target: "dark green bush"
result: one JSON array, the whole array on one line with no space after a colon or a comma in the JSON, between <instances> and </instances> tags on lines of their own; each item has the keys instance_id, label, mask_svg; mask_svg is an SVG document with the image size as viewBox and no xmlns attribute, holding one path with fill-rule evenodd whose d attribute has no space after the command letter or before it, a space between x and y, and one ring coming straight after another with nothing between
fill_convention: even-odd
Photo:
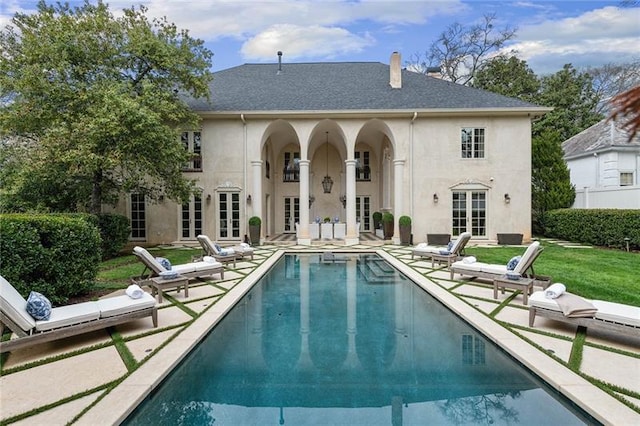
<instances>
[{"instance_id":1,"label":"dark green bush","mask_svg":"<svg viewBox=\"0 0 640 426\"><path fill-rule=\"evenodd\" d=\"M128 241L131 230L129 219L125 216L107 213L98 215L98 224L102 241L102 261L116 256Z\"/></svg>"},{"instance_id":2,"label":"dark green bush","mask_svg":"<svg viewBox=\"0 0 640 426\"><path fill-rule=\"evenodd\" d=\"M382 223L393 223L394 218L393 214L389 212L385 212L382 216Z\"/></svg>"},{"instance_id":3,"label":"dark green bush","mask_svg":"<svg viewBox=\"0 0 640 426\"><path fill-rule=\"evenodd\" d=\"M629 238L629 245L631 249L640 249L640 210L604 209L559 209L547 212L545 223L545 236L599 246L615 248L626 248L625 238Z\"/></svg>"},{"instance_id":4,"label":"dark green bush","mask_svg":"<svg viewBox=\"0 0 640 426\"><path fill-rule=\"evenodd\" d=\"M56 304L65 303L70 297L84 293L93 287L99 266L101 240L95 217L90 215L54 215L9 214L0 216L0 274L4 277L25 297L33 290L43 294Z\"/></svg>"},{"instance_id":5,"label":"dark green bush","mask_svg":"<svg viewBox=\"0 0 640 426\"><path fill-rule=\"evenodd\" d=\"M404 215L399 217L399 225L402 226L407 226L411 225L412 221L411 222L411 217Z\"/></svg>"}]
</instances>

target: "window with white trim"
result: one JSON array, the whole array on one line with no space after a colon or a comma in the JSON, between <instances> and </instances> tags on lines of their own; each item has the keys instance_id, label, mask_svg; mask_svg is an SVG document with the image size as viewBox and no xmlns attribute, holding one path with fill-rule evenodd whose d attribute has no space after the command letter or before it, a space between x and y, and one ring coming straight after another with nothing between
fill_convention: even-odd
<instances>
[{"instance_id":1,"label":"window with white trim","mask_svg":"<svg viewBox=\"0 0 640 426\"><path fill-rule=\"evenodd\" d=\"M619 182L620 186L630 186L634 185L634 173L632 172L620 172L619 177Z\"/></svg>"},{"instance_id":2,"label":"window with white trim","mask_svg":"<svg viewBox=\"0 0 640 426\"><path fill-rule=\"evenodd\" d=\"M130 204L131 238L137 240L144 240L146 237L146 225L145 196L142 194L131 194L130 199Z\"/></svg>"},{"instance_id":3,"label":"window with white trim","mask_svg":"<svg viewBox=\"0 0 640 426\"><path fill-rule=\"evenodd\" d=\"M461 128L461 158L485 158L485 128Z\"/></svg>"},{"instance_id":4,"label":"window with white trim","mask_svg":"<svg viewBox=\"0 0 640 426\"><path fill-rule=\"evenodd\" d=\"M355 151L356 169L356 181L371 181L370 156L370 151Z\"/></svg>"},{"instance_id":5,"label":"window with white trim","mask_svg":"<svg viewBox=\"0 0 640 426\"><path fill-rule=\"evenodd\" d=\"M284 155L283 180L283 182L299 182L299 170L300 152L285 152Z\"/></svg>"},{"instance_id":6,"label":"window with white trim","mask_svg":"<svg viewBox=\"0 0 640 426\"><path fill-rule=\"evenodd\" d=\"M202 171L201 131L186 131L181 134L181 143L186 151L191 154L190 159L183 167L183 171Z\"/></svg>"}]
</instances>

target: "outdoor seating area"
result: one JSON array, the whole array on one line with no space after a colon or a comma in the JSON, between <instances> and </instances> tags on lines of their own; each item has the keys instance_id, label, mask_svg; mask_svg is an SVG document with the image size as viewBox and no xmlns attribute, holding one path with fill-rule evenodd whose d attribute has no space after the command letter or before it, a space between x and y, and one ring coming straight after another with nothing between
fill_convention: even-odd
<instances>
[{"instance_id":1,"label":"outdoor seating area","mask_svg":"<svg viewBox=\"0 0 640 426\"><path fill-rule=\"evenodd\" d=\"M34 345L68 337L128 322L140 318L151 316L155 328L158 324L157 309L155 298L143 291L135 298L125 295L53 308L47 307L47 319L38 320L28 311L28 303L4 277L0 276L0 319L3 331L6 326L14 333L15 338L7 341L0 342L0 353L9 352Z\"/></svg>"},{"instance_id":2,"label":"outdoor seating area","mask_svg":"<svg viewBox=\"0 0 640 426\"><path fill-rule=\"evenodd\" d=\"M122 341L103 333L65 339L61 334L41 348L12 348L3 366L1 403L3 407L2 420L27 424L118 424L135 403L137 391L160 379L184 354L252 284L254 273L267 268L284 246L263 245L254 248L254 261L238 263L238 269L226 271L225 278L197 280L189 283L188 289L170 285L164 289L164 301L156 303L158 328L145 321L124 322L114 328ZM494 300L492 287L471 281L450 278L450 272L442 265L434 267L422 258L412 259L412 248L376 242L371 245L360 245L350 248L329 244L307 249L295 246L294 251L323 251L322 262L339 262L345 251L376 251L388 259L405 274L496 343L505 342L505 349L555 387L579 389L575 396L583 406L589 406L603 423L621 424L639 414L627 405L640 403L631 396L640 393L640 385L629 372L640 368L640 333L631 320L621 328L598 328L595 318L583 318L588 330L586 338L580 339L576 323L555 320L536 304L542 290L529 296L529 307L523 306L521 291L509 289ZM567 366L576 345L582 348L582 360L576 374ZM46 387L35 393L23 383L37 383L42 374L46 374L48 382L61 384ZM620 390L618 399L604 393L593 381L613 384ZM133 356L133 371L118 354L117 346L125 347ZM535 326L529 320L531 306L536 306ZM601 316L611 313L598 306ZM113 388L104 385L123 381ZM95 372L95 365L101 365L100 372Z\"/></svg>"}]
</instances>

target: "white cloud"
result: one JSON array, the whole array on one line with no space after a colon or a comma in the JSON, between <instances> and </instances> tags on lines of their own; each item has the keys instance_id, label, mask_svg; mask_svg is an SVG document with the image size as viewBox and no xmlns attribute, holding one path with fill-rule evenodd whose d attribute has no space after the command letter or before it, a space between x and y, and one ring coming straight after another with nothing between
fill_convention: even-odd
<instances>
[{"instance_id":1,"label":"white cloud","mask_svg":"<svg viewBox=\"0 0 640 426\"><path fill-rule=\"evenodd\" d=\"M507 51L514 49L518 51L518 56L526 61L536 73L552 73L558 71L566 63L572 63L575 67L588 66L596 66L611 62L621 62L630 61L639 56L640 36L637 25L640 20L640 8L603 7L575 17L549 20L533 25L522 25L518 32L518 40L503 50Z\"/></svg>"},{"instance_id":2,"label":"white cloud","mask_svg":"<svg viewBox=\"0 0 640 426\"><path fill-rule=\"evenodd\" d=\"M289 59L298 59L308 57L320 57L329 58L348 53L360 52L366 47L371 45L375 42L370 35L358 36L342 28L335 27L311 26L304 26L285 24L283 25L275 25L251 38L243 45L241 53L245 59L258 60L266 60L273 59L276 51L283 51Z\"/></svg>"},{"instance_id":3,"label":"white cloud","mask_svg":"<svg viewBox=\"0 0 640 426\"><path fill-rule=\"evenodd\" d=\"M275 25L290 24L304 26L324 26L329 27L344 26L358 22L368 21L380 24L397 25L424 24L432 17L444 14L453 14L467 8L460 0L450 0L434 2L415 1L371 0L354 1L350 0L317 1L311 0L279 0L239 1L219 0L215 1L193 0L186 1L172 0L145 0L137 3L147 5L151 16L166 16L179 27L189 29L193 36L209 41L213 41L225 37L241 39L252 37ZM131 3L125 0L116 0L109 3L113 10L129 7Z\"/></svg>"}]
</instances>

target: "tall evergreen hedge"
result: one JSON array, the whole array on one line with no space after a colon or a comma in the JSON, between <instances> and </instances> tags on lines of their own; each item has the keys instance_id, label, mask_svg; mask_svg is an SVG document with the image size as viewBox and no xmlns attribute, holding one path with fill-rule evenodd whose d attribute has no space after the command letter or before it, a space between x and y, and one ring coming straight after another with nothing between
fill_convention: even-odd
<instances>
[{"instance_id":1,"label":"tall evergreen hedge","mask_svg":"<svg viewBox=\"0 0 640 426\"><path fill-rule=\"evenodd\" d=\"M83 214L56 214L52 215L38 214L6 214L0 217L0 274L6 279L25 297L32 291L38 291L47 297L55 304L65 303L70 297L84 293L93 287L101 258L101 240L95 216Z\"/></svg>"},{"instance_id":2,"label":"tall evergreen hedge","mask_svg":"<svg viewBox=\"0 0 640 426\"><path fill-rule=\"evenodd\" d=\"M545 236L600 246L626 249L626 237L628 240L630 249L640 249L640 210L622 209L560 209L547 212L545 224Z\"/></svg>"}]
</instances>

